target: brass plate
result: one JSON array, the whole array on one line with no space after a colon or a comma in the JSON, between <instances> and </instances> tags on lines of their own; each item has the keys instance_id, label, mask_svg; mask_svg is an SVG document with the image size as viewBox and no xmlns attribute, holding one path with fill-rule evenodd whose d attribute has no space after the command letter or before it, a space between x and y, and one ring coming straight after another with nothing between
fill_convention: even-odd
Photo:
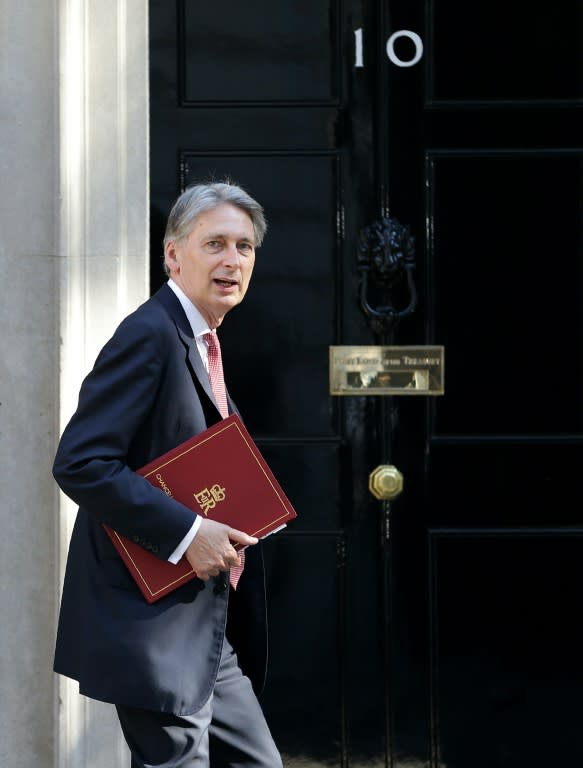
<instances>
[{"instance_id":1,"label":"brass plate","mask_svg":"<svg viewBox=\"0 0 583 768\"><path fill-rule=\"evenodd\" d=\"M330 395L444 395L444 346L330 346Z\"/></svg>"}]
</instances>

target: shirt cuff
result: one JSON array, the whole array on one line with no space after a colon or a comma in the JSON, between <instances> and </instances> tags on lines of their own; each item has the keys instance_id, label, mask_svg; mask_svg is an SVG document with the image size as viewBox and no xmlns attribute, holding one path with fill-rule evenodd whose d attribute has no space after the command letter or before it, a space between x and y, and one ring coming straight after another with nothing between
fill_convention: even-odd
<instances>
[{"instance_id":1,"label":"shirt cuff","mask_svg":"<svg viewBox=\"0 0 583 768\"><path fill-rule=\"evenodd\" d=\"M184 554L197 533L202 521L201 515L196 515L195 520L191 528L168 559L168 563L177 564Z\"/></svg>"}]
</instances>

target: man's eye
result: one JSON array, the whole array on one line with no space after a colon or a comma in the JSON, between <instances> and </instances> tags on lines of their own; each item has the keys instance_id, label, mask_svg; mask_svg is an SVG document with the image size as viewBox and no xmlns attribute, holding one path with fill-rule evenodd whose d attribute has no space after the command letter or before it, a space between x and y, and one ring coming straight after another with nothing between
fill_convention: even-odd
<instances>
[{"instance_id":1,"label":"man's eye","mask_svg":"<svg viewBox=\"0 0 583 768\"><path fill-rule=\"evenodd\" d=\"M216 248L220 247L220 242L218 241L209 241L208 243L207 241L207 246L211 248Z\"/></svg>"},{"instance_id":2,"label":"man's eye","mask_svg":"<svg viewBox=\"0 0 583 768\"><path fill-rule=\"evenodd\" d=\"M239 244L239 250L245 251L247 252L252 251L253 247L250 243L243 243Z\"/></svg>"}]
</instances>

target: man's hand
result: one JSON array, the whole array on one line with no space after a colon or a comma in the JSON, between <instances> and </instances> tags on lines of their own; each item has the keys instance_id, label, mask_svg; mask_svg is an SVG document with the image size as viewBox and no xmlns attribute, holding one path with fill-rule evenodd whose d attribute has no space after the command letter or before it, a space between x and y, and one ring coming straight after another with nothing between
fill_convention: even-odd
<instances>
[{"instance_id":1,"label":"man's hand","mask_svg":"<svg viewBox=\"0 0 583 768\"><path fill-rule=\"evenodd\" d=\"M240 565L240 558L231 541L246 546L257 544L258 539L221 523L207 519L203 519L197 533L185 553L186 558L200 579L206 582L211 577L216 576L222 571L227 572L232 566Z\"/></svg>"}]
</instances>

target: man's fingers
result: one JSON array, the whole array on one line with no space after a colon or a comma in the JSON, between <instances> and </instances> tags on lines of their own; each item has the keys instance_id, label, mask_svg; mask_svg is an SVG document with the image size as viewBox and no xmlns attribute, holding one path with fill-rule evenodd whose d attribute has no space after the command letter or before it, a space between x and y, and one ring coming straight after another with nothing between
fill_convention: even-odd
<instances>
[{"instance_id":1,"label":"man's fingers","mask_svg":"<svg viewBox=\"0 0 583 768\"><path fill-rule=\"evenodd\" d=\"M218 576L223 569L216 568L212 568L204 572L197 572L197 577L202 580L206 582L212 577ZM224 569L228 571L228 568Z\"/></svg>"},{"instance_id":2,"label":"man's fingers","mask_svg":"<svg viewBox=\"0 0 583 768\"><path fill-rule=\"evenodd\" d=\"M197 572L196 574L199 579L206 582L207 581L209 580L210 576L207 574L200 572L202 573Z\"/></svg>"}]
</instances>

